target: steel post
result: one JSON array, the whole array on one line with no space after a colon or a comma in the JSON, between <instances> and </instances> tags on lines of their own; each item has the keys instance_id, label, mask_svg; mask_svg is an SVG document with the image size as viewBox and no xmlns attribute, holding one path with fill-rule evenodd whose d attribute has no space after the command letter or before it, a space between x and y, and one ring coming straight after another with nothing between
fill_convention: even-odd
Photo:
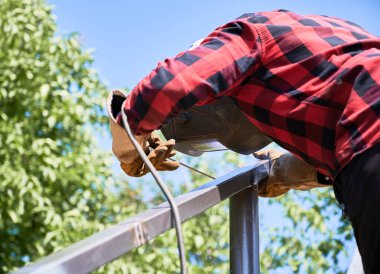
<instances>
[{"instance_id":1,"label":"steel post","mask_svg":"<svg viewBox=\"0 0 380 274\"><path fill-rule=\"evenodd\" d=\"M260 274L259 255L259 228L258 205L258 193L256 188L250 188L242 191L230 198L230 272L236 274Z\"/></svg>"}]
</instances>

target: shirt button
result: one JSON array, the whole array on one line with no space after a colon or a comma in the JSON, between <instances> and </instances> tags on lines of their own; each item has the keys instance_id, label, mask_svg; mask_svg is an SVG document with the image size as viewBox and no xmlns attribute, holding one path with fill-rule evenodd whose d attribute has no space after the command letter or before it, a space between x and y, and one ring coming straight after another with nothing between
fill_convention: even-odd
<instances>
[{"instance_id":1,"label":"shirt button","mask_svg":"<svg viewBox=\"0 0 380 274\"><path fill-rule=\"evenodd\" d=\"M331 180L330 179L327 175L324 179L327 181Z\"/></svg>"}]
</instances>

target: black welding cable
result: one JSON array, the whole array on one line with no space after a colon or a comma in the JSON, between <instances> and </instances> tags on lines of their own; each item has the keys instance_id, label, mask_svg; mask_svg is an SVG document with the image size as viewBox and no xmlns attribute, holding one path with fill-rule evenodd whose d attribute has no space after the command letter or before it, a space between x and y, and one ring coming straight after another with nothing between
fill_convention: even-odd
<instances>
[{"instance_id":1,"label":"black welding cable","mask_svg":"<svg viewBox=\"0 0 380 274\"><path fill-rule=\"evenodd\" d=\"M171 208L172 213L174 218L174 223L177 235L177 240L179 255L180 260L181 274L187 274L186 261L185 250L179 211L177 206L172 195L169 190L160 177L157 171L146 155L143 150L134 137L132 133L128 124L127 117L123 110L124 108L125 100L122 106L122 120L126 131L133 144L140 156L151 172L153 176L160 188L167 200Z\"/></svg>"}]
</instances>

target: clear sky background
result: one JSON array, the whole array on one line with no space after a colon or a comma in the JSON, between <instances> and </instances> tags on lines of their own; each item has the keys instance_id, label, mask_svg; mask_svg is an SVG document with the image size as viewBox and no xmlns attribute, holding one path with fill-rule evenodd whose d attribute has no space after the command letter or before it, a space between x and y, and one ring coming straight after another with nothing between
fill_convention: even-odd
<instances>
[{"instance_id":1,"label":"clear sky background","mask_svg":"<svg viewBox=\"0 0 380 274\"><path fill-rule=\"evenodd\" d=\"M186 49L195 41L206 36L217 27L247 12L266 11L282 8L305 14L320 14L340 17L355 22L370 31L380 36L380 0L287 0L241 1L211 0L195 0L189 1L171 0L149 1L109 0L67 0L63 1L51 0L49 2L56 6L54 13L58 18L59 32L68 32L77 31L81 34L82 40L86 48L95 48L95 67L100 71L102 78L107 80L111 88L134 87L138 81L146 75L156 66L157 62L167 57L171 57Z\"/></svg>"},{"instance_id":2,"label":"clear sky background","mask_svg":"<svg viewBox=\"0 0 380 274\"><path fill-rule=\"evenodd\" d=\"M189 1L171 0L149 1L105 0L67 0L63 1L53 0L47 1L55 6L54 13L57 17L59 33L68 33L76 31L80 33L81 41L85 48L95 48L95 62L94 66L100 73L102 79L107 81L110 89L121 88L127 88L131 89L156 66L157 62L167 57L171 57L188 48L193 42L206 36L217 27L247 12L267 11L281 8L304 14L320 14L338 17L355 22L374 34L380 36L380 0L374 0L273 0L255 1L197 0ZM110 140L105 138L102 145L110 149ZM348 261L341 264L347 265Z\"/></svg>"}]
</instances>

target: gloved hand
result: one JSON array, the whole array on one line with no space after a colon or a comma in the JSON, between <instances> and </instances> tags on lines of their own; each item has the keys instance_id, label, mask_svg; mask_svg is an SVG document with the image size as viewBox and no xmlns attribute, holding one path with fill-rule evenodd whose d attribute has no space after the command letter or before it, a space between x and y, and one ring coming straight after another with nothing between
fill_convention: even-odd
<instances>
[{"instance_id":1,"label":"gloved hand","mask_svg":"<svg viewBox=\"0 0 380 274\"><path fill-rule=\"evenodd\" d=\"M148 141L149 147L148 146L149 152L145 154L147 154L148 158L152 163L155 168L159 171L169 171L177 169L179 166L179 162L167 159L175 155L175 151L173 149L176 142L172 139L168 141L163 141L153 132L150 137ZM150 171L143 161L139 156L134 162L130 163L121 162L121 167L125 173L129 175L129 176L138 177L142 176L146 174Z\"/></svg>"},{"instance_id":2,"label":"gloved hand","mask_svg":"<svg viewBox=\"0 0 380 274\"><path fill-rule=\"evenodd\" d=\"M122 104L126 98L126 97L121 91L115 90L109 94L107 101L107 108L110 120L110 126L112 137L112 151L120 162L121 167L125 173L130 176L137 177L143 176L150 171L143 162L134 146L124 128L116 122L116 116L120 113ZM160 139L156 134L152 133L147 135L135 136L135 138L142 148L156 169L161 171L166 170L174 170L180 166L178 162L169 160L168 157L172 157L176 154L173 150L175 142L173 139L165 142Z\"/></svg>"},{"instance_id":3,"label":"gloved hand","mask_svg":"<svg viewBox=\"0 0 380 274\"><path fill-rule=\"evenodd\" d=\"M308 190L313 188L330 186L326 184L320 184L317 179L317 173L316 169L304 161L296 157L289 152L280 148L265 148L252 154L257 158L263 160L269 160L269 178L259 183L258 190L259 196L264 197L277 197L287 192L291 189L302 190Z\"/></svg>"}]
</instances>

